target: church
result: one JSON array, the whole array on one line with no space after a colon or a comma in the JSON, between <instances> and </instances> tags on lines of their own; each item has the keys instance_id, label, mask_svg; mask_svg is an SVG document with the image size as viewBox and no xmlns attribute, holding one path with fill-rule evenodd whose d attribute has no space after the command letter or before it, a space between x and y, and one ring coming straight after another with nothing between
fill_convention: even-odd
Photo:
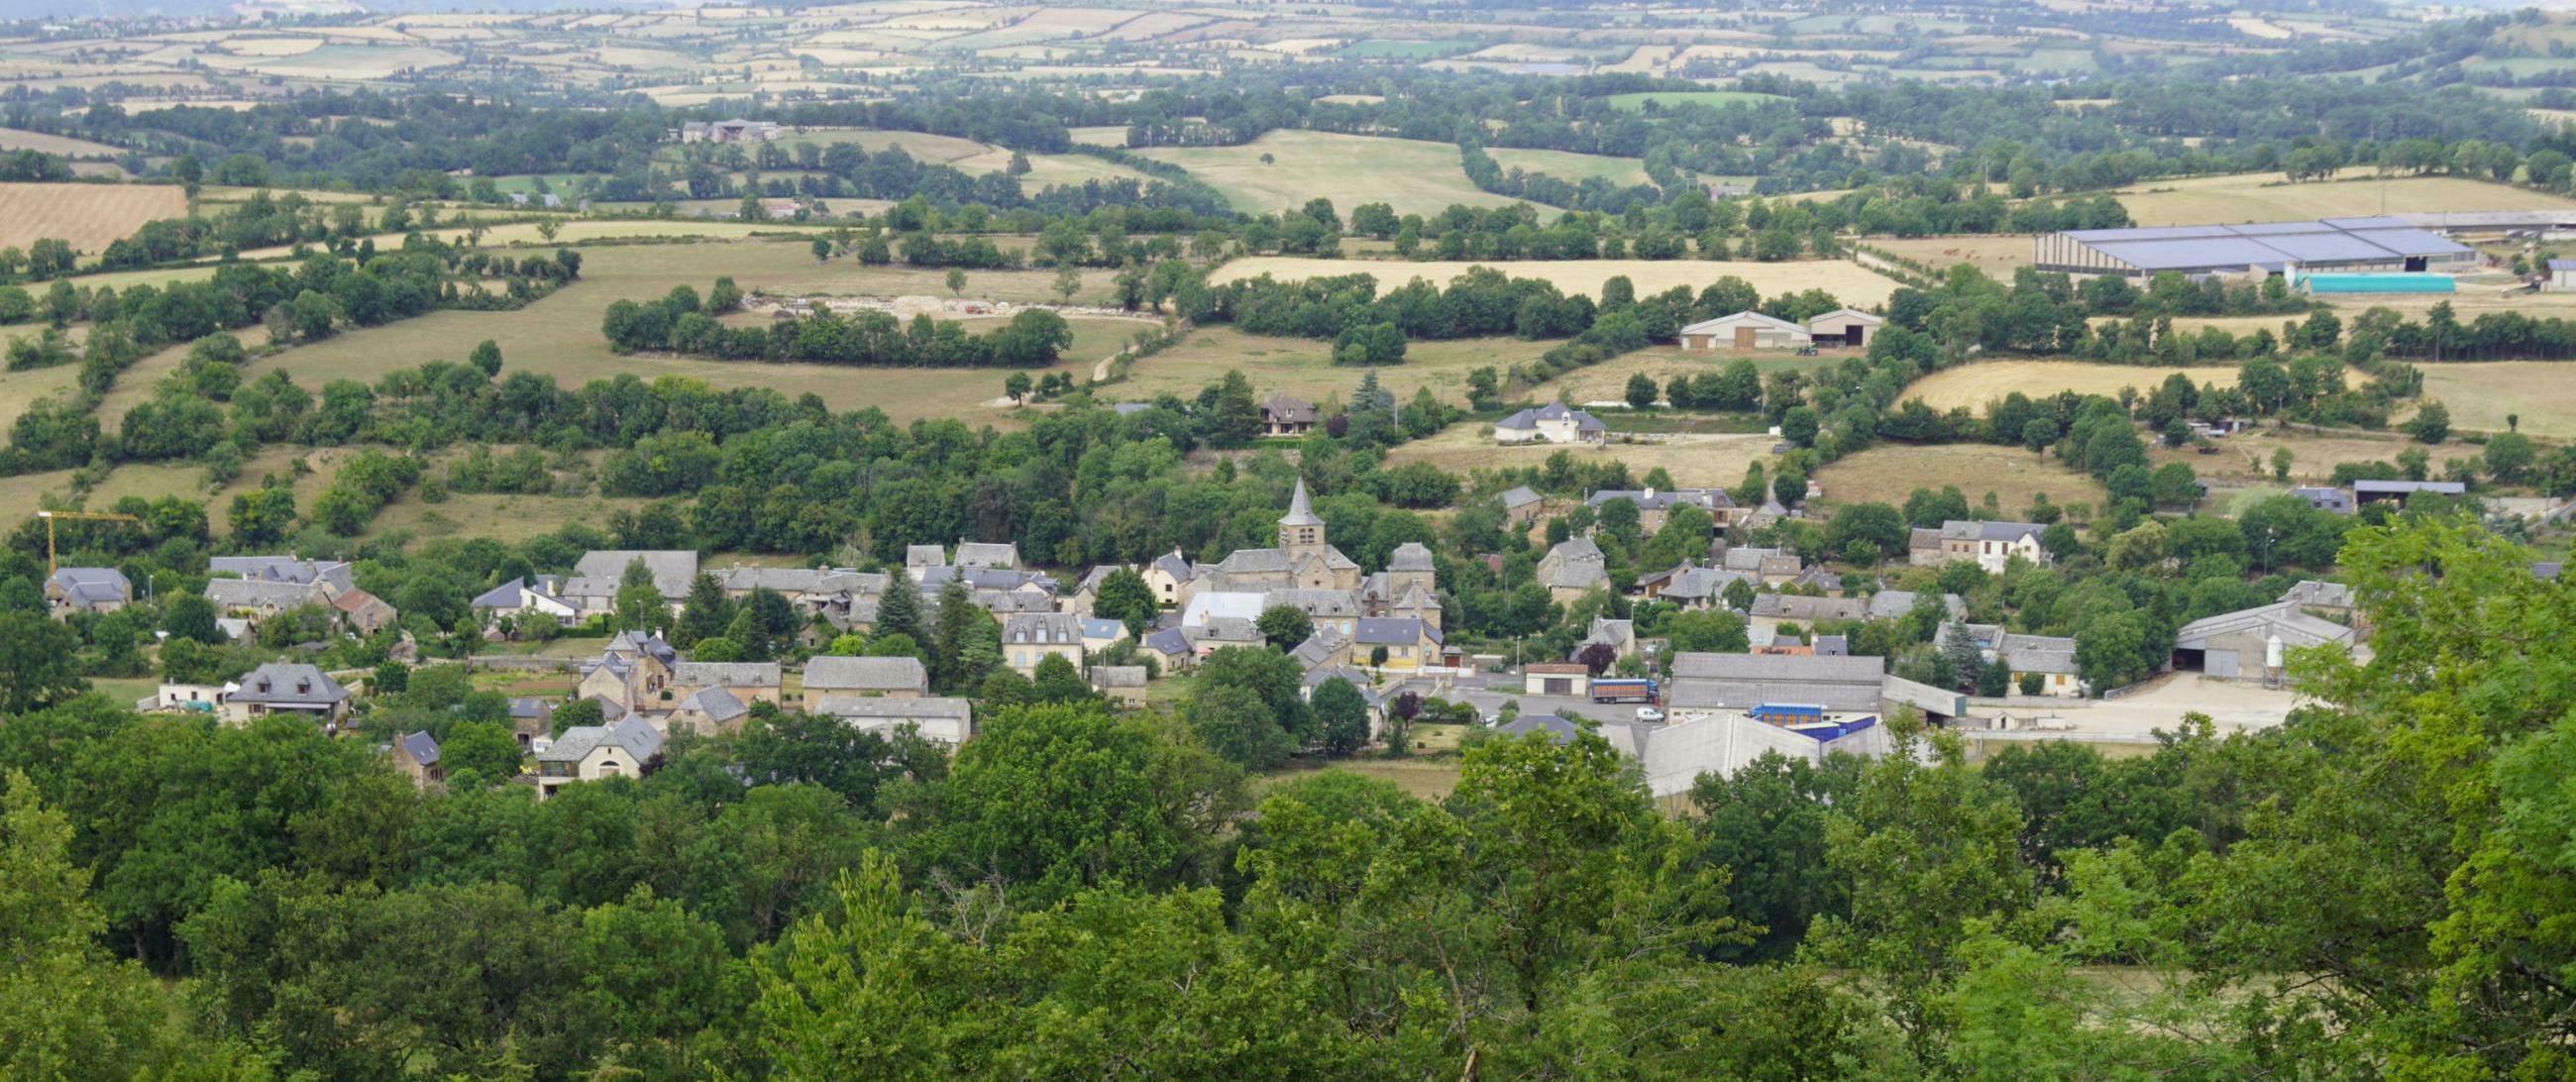
<instances>
[{"instance_id":1,"label":"church","mask_svg":"<svg viewBox=\"0 0 2576 1082\"><path fill-rule=\"evenodd\" d=\"M1225 592L1264 593L1276 590L1321 590L1356 591L1361 584L1360 566L1327 542L1325 522L1313 513L1308 493L1301 477L1297 483L1287 512L1279 521L1277 548L1237 549L1206 570L1203 589Z\"/></svg>"}]
</instances>

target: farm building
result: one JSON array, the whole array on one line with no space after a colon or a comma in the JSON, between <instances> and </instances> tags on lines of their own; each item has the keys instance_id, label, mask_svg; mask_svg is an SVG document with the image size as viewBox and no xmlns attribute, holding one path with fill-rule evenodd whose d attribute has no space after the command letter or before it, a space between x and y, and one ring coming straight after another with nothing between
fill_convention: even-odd
<instances>
[{"instance_id":1,"label":"farm building","mask_svg":"<svg viewBox=\"0 0 2576 1082\"><path fill-rule=\"evenodd\" d=\"M2079 274L2145 277L2169 271L2192 275L2261 273L2281 274L2295 267L2313 271L2367 271L2420 272L2475 264L2478 255L2467 247L2396 218L2370 217L2291 222L2061 231L2036 237L2033 263L2040 270Z\"/></svg>"},{"instance_id":2,"label":"farm building","mask_svg":"<svg viewBox=\"0 0 2576 1082\"><path fill-rule=\"evenodd\" d=\"M1813 317L1806 323L1814 344L1864 349L1885 322L1883 317L1849 308L1842 308Z\"/></svg>"},{"instance_id":3,"label":"farm building","mask_svg":"<svg viewBox=\"0 0 2576 1082\"><path fill-rule=\"evenodd\" d=\"M2560 292L2576 290L2576 260L2566 259L2549 259L2547 263L2547 278L2542 286L2543 292Z\"/></svg>"},{"instance_id":4,"label":"farm building","mask_svg":"<svg viewBox=\"0 0 2576 1082\"><path fill-rule=\"evenodd\" d=\"M2456 283L2448 274L2412 273L2357 273L2353 274L2295 274L2293 281L2295 288L2311 294L2447 294L2456 292Z\"/></svg>"},{"instance_id":5,"label":"farm building","mask_svg":"<svg viewBox=\"0 0 2576 1082\"><path fill-rule=\"evenodd\" d=\"M1691 324L1682 328L1679 334L1681 348L1685 350L1780 348L1793 348L1811 344L1812 333L1804 326L1751 311L1743 311Z\"/></svg>"},{"instance_id":6,"label":"farm building","mask_svg":"<svg viewBox=\"0 0 2576 1082\"><path fill-rule=\"evenodd\" d=\"M2455 497L2464 495L2466 490L2464 483L2446 481L2370 480L2356 480L2352 486L2353 501L2356 507L2376 502L2389 502L2402 503L2415 493L2422 492Z\"/></svg>"},{"instance_id":7,"label":"farm building","mask_svg":"<svg viewBox=\"0 0 2576 1082\"><path fill-rule=\"evenodd\" d=\"M2357 636L2353 628L2308 614L2293 600L2207 617L2180 627L2169 667L2202 672L2212 677L2278 679L2285 649L2329 645L2351 649Z\"/></svg>"}]
</instances>

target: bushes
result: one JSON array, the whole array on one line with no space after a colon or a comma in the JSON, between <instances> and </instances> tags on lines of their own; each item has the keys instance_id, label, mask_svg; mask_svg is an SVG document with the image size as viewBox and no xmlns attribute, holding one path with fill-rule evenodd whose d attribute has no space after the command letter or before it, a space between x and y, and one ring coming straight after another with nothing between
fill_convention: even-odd
<instances>
[{"instance_id":1,"label":"bushes","mask_svg":"<svg viewBox=\"0 0 2576 1082\"><path fill-rule=\"evenodd\" d=\"M1018 311L1003 327L979 336L969 334L960 323L918 316L907 326L885 312L838 313L822 309L802 318L781 320L769 327L728 328L702 310L695 290L682 285L660 300L640 303L623 299L611 305L603 319L602 332L617 351L661 350L726 359L816 362L860 366L929 367L1041 367L1052 363L1071 340L1071 331L1061 316L1048 309Z\"/></svg>"}]
</instances>

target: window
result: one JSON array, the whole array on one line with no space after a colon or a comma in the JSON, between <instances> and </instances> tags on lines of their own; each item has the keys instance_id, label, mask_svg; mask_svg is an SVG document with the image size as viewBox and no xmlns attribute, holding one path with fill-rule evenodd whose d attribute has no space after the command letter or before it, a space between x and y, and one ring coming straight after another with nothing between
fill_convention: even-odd
<instances>
[{"instance_id":1,"label":"window","mask_svg":"<svg viewBox=\"0 0 2576 1082\"><path fill-rule=\"evenodd\" d=\"M602 760L598 766L597 771L601 777L609 777L618 776L621 772L620 764L614 760Z\"/></svg>"}]
</instances>

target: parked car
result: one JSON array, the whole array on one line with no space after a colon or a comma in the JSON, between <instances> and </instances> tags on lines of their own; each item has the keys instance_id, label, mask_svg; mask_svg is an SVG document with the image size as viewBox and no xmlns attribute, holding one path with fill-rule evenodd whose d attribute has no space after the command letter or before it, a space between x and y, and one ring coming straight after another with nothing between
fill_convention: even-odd
<instances>
[{"instance_id":1,"label":"parked car","mask_svg":"<svg viewBox=\"0 0 2576 1082\"><path fill-rule=\"evenodd\" d=\"M1666 715L1660 709L1650 706L1638 707L1635 715L1637 720L1641 722L1662 722L1666 720Z\"/></svg>"}]
</instances>

